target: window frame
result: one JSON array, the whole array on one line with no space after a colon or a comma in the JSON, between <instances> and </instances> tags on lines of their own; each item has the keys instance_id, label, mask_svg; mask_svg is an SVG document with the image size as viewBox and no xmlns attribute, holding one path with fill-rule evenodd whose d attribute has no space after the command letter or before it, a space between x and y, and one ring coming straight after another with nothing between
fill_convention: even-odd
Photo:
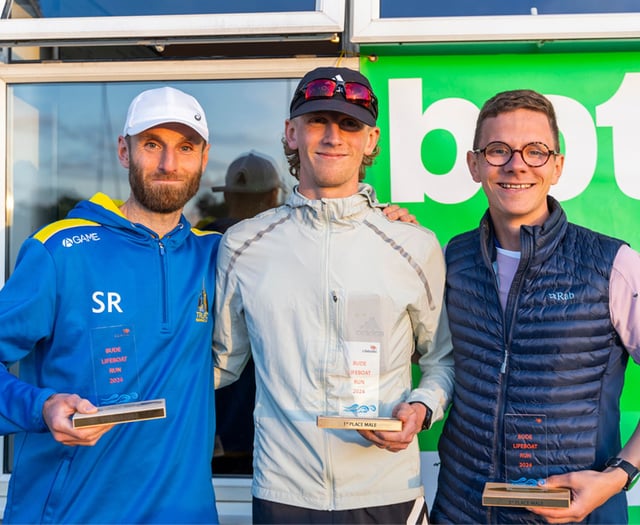
<instances>
[{"instance_id":1,"label":"window frame","mask_svg":"<svg viewBox=\"0 0 640 525\"><path fill-rule=\"evenodd\" d=\"M12 144L11 143L12 137L9 137L7 132L0 134L0 205L3 209L3 213L0 213L0 261L2 261L0 276L0 288L4 285L7 272L7 238L6 233L8 228L11 224L10 220L13 214L13 196L7 192L8 183L7 176L7 153ZM8 91L8 83L2 72L2 65L0 62L0 127L5 130L7 129L7 123L8 113L7 109ZM0 474L4 473L4 452L0 455ZM4 451L4 437L2 437L2 450ZM0 488L4 478L0 475ZM0 489L0 495L6 494L6 491L2 492Z\"/></svg>"},{"instance_id":2,"label":"window frame","mask_svg":"<svg viewBox=\"0 0 640 525\"><path fill-rule=\"evenodd\" d=\"M512 15L441 17L380 18L380 0L352 1L351 42L358 44L453 42L530 41L566 40L637 39L640 32L640 13L616 13L561 15Z\"/></svg>"},{"instance_id":3,"label":"window frame","mask_svg":"<svg viewBox=\"0 0 640 525\"><path fill-rule=\"evenodd\" d=\"M163 15L61 18L16 18L0 20L0 47L29 46L73 46L82 44L101 45L112 45L130 43L141 45L161 45L173 43L209 42L282 41L296 39L313 40L332 39L335 34L343 32L345 16L345 0L316 0L316 11L217 14L197 15Z\"/></svg>"}]
</instances>

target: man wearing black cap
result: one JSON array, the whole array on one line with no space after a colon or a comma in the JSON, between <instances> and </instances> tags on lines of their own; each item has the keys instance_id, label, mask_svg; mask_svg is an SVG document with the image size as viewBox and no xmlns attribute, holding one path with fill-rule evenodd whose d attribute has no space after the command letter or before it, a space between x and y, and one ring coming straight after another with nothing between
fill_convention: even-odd
<instances>
[{"instance_id":1,"label":"man wearing black cap","mask_svg":"<svg viewBox=\"0 0 640 525\"><path fill-rule=\"evenodd\" d=\"M232 382L252 354L256 366L256 387L253 515L254 523L419 523L426 519L416 434L442 417L451 396L453 370L447 326L436 332L442 304L445 271L441 249L433 233L415 224L388 221L370 185L360 183L378 151L377 100L366 77L351 69L330 67L313 70L304 77L293 95L283 141L291 172L299 181L285 205L231 227L221 242L217 273L214 344L216 386ZM354 430L318 427L318 416L395 418L401 421L401 431L364 430L356 418ZM411 389L411 358L415 351L423 374L418 388Z\"/></svg>"}]
</instances>

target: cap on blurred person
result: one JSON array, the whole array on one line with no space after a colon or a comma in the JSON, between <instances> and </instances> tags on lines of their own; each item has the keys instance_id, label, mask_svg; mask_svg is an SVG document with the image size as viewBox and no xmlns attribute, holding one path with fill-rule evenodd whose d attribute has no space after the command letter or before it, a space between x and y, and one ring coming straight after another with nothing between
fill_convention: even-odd
<instances>
[{"instance_id":1,"label":"cap on blurred person","mask_svg":"<svg viewBox=\"0 0 640 525\"><path fill-rule=\"evenodd\" d=\"M266 192L277 188L281 188L282 184L277 170L272 161L265 157L252 152L235 159L229 166L226 173L224 186L215 186L210 189L215 192L220 191L242 193L257 193Z\"/></svg>"}]
</instances>

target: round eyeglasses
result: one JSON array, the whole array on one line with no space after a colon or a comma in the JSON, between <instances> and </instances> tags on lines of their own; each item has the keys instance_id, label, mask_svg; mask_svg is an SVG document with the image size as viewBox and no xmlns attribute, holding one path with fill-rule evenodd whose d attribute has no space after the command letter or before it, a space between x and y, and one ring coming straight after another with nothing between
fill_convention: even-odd
<instances>
[{"instance_id":1,"label":"round eyeglasses","mask_svg":"<svg viewBox=\"0 0 640 525\"><path fill-rule=\"evenodd\" d=\"M495 141L486 145L484 148L473 150L474 153L482 153L487 162L493 166L500 167L505 165L510 162L515 152L520 153L522 160L530 167L540 167L545 165L549 159L551 155L556 155L560 152L551 149L545 144L541 142L534 142L526 144L523 148L519 149L511 148L508 144L499 141Z\"/></svg>"}]
</instances>

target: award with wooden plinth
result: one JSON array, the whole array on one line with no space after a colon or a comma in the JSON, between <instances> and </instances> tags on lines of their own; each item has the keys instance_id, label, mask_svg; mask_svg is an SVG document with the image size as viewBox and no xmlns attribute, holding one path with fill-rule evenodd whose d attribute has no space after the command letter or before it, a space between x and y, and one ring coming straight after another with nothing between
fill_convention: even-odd
<instances>
[{"instance_id":1,"label":"award with wooden plinth","mask_svg":"<svg viewBox=\"0 0 640 525\"><path fill-rule=\"evenodd\" d=\"M546 417L542 415L527 415L505 414L504 420L505 428L505 476L506 482L486 482L482 497L482 503L486 506L530 507L545 507L568 508L571 501L570 490L565 488L547 488L539 484L537 480L547 478L547 440Z\"/></svg>"},{"instance_id":2,"label":"award with wooden plinth","mask_svg":"<svg viewBox=\"0 0 640 525\"><path fill-rule=\"evenodd\" d=\"M380 417L379 403L380 367L381 341L383 337L382 307L381 298L376 296L352 294L347 299L346 311L347 319L345 326L345 339L343 351L340 373L336 375L336 385L332 390L337 392L336 399L340 399L341 405L333 407L334 413L323 414L317 417L317 427L328 429L390 431L402 431L402 421L389 417Z\"/></svg>"},{"instance_id":3,"label":"award with wooden plinth","mask_svg":"<svg viewBox=\"0 0 640 525\"><path fill-rule=\"evenodd\" d=\"M166 417L166 404L164 399L142 400L141 396L135 339L132 327L125 325L94 328L91 333L91 349L93 368L94 392L90 400L99 408L95 414L73 414L72 423L75 428L111 424L126 423Z\"/></svg>"},{"instance_id":4,"label":"award with wooden plinth","mask_svg":"<svg viewBox=\"0 0 640 525\"><path fill-rule=\"evenodd\" d=\"M570 504L570 490L565 488L551 489L547 489L543 487L501 483L497 483L487 482L485 486L482 497L482 503L486 506L545 507L568 508Z\"/></svg>"},{"instance_id":5,"label":"award with wooden plinth","mask_svg":"<svg viewBox=\"0 0 640 525\"><path fill-rule=\"evenodd\" d=\"M74 428L83 428L111 424L118 424L164 418L166 417L166 405L164 399L151 400L113 405L99 406L97 412L88 414L76 412L72 418L72 423Z\"/></svg>"},{"instance_id":6,"label":"award with wooden plinth","mask_svg":"<svg viewBox=\"0 0 640 525\"><path fill-rule=\"evenodd\" d=\"M389 431L402 431L402 421L394 418L378 417L373 417L369 418L363 417L352 417L354 418L335 416L317 416L317 426L321 428L360 430Z\"/></svg>"},{"instance_id":7,"label":"award with wooden plinth","mask_svg":"<svg viewBox=\"0 0 640 525\"><path fill-rule=\"evenodd\" d=\"M402 421L388 417L378 417L379 397L379 370L380 348L379 343L369 342L350 342L346 343L349 356L349 395L345 396L350 402L341 406L339 415L322 415L317 417L317 427L322 428L354 430L397 431L402 430Z\"/></svg>"}]
</instances>

